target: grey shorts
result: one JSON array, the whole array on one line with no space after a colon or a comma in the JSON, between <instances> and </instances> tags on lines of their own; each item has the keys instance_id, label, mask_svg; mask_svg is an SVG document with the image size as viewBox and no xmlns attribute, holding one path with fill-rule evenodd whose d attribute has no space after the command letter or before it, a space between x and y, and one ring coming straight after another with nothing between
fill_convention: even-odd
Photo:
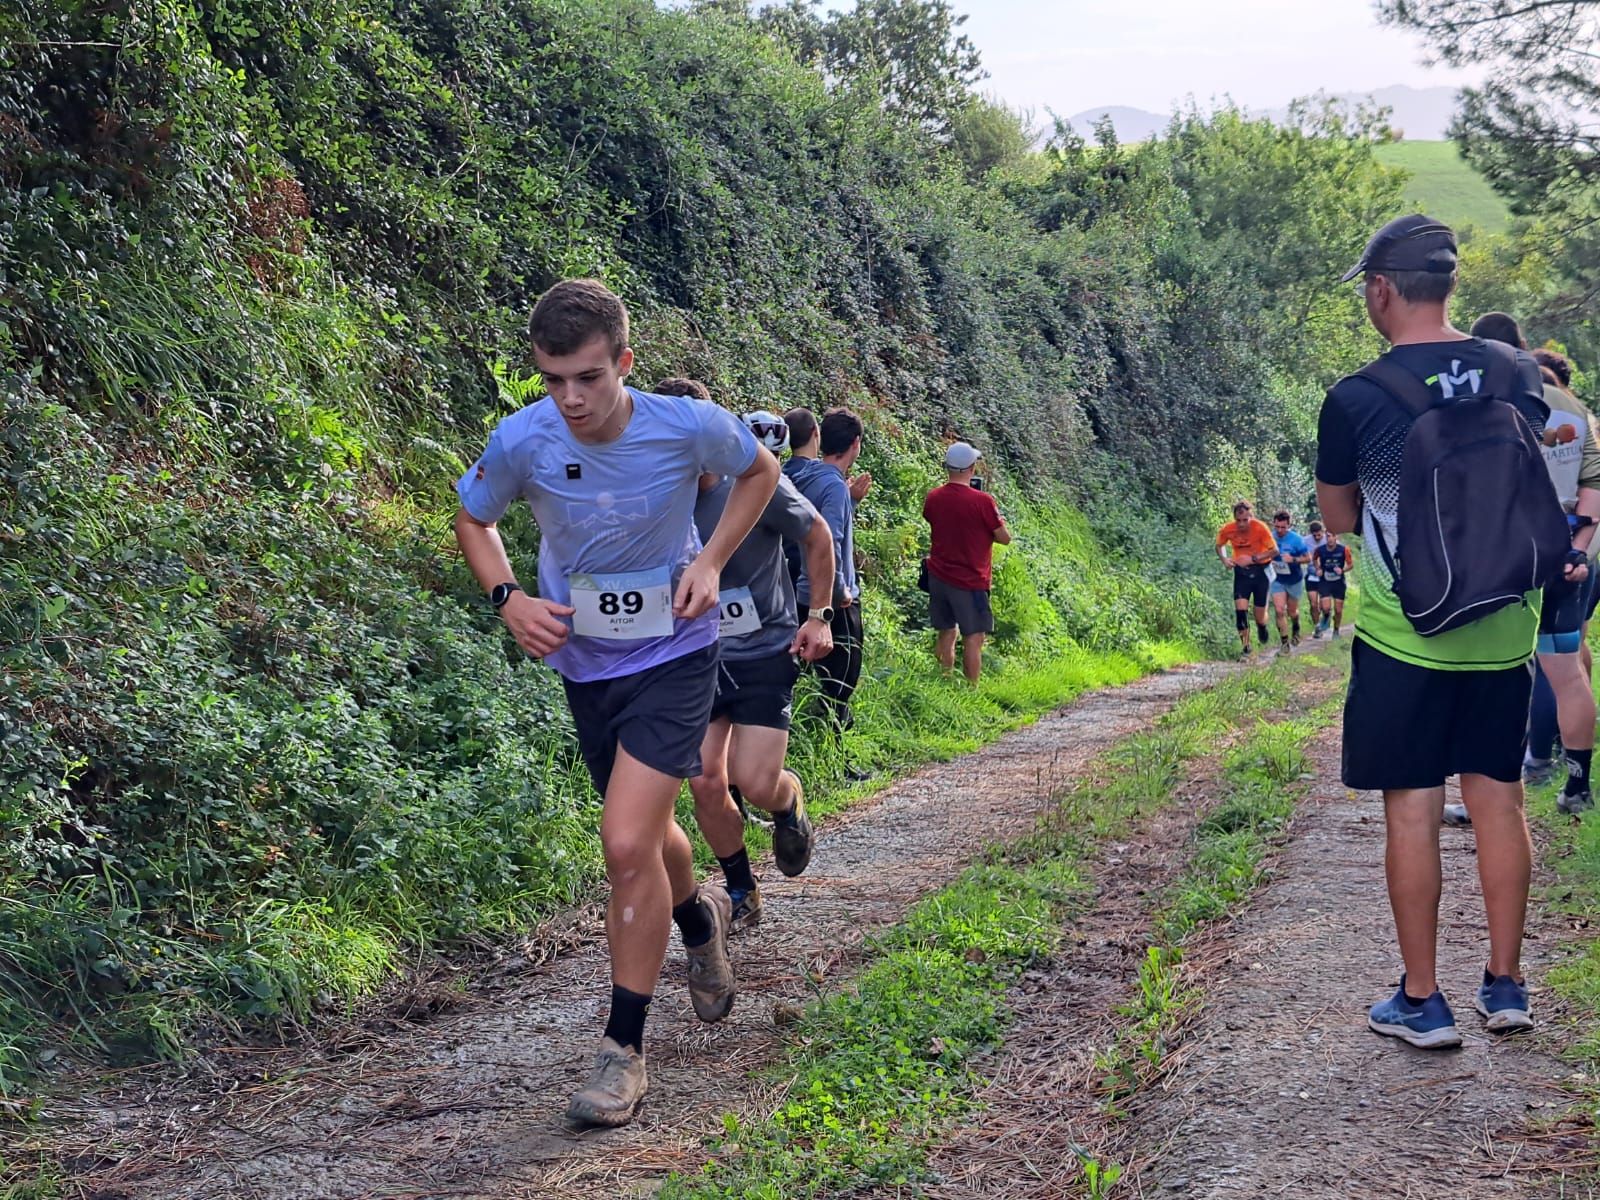
<instances>
[{"instance_id":1,"label":"grey shorts","mask_svg":"<svg viewBox=\"0 0 1600 1200\"><path fill-rule=\"evenodd\" d=\"M930 625L937 630L959 629L962 636L993 632L994 623L989 591L961 589L945 582L935 575L930 574Z\"/></svg>"}]
</instances>

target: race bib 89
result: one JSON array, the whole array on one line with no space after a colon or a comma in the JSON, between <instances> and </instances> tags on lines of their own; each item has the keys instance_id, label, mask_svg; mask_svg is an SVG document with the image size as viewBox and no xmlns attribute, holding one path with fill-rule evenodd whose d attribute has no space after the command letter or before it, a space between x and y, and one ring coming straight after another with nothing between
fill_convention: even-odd
<instances>
[{"instance_id":1,"label":"race bib 89","mask_svg":"<svg viewBox=\"0 0 1600 1200\"><path fill-rule=\"evenodd\" d=\"M671 572L667 567L649 571L603 575L574 574L569 576L570 602L574 609L573 630L576 635L617 640L638 640L670 636L673 632Z\"/></svg>"}]
</instances>

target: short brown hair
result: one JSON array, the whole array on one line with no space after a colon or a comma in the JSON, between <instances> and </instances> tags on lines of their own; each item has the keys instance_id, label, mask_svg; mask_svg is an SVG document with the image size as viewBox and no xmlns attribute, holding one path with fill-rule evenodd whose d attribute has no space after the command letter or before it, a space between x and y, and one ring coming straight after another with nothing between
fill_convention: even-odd
<instances>
[{"instance_id":1,"label":"short brown hair","mask_svg":"<svg viewBox=\"0 0 1600 1200\"><path fill-rule=\"evenodd\" d=\"M848 450L854 441L862 435L863 425L858 415L844 407L836 407L826 412L820 424L821 435L820 452L823 457L841 454Z\"/></svg>"},{"instance_id":2,"label":"short brown hair","mask_svg":"<svg viewBox=\"0 0 1600 1200\"><path fill-rule=\"evenodd\" d=\"M1279 508L1273 515L1273 520L1292 521L1292 514L1286 509Z\"/></svg>"},{"instance_id":3,"label":"short brown hair","mask_svg":"<svg viewBox=\"0 0 1600 1200\"><path fill-rule=\"evenodd\" d=\"M593 279L568 279L553 285L538 301L529 319L528 335L535 348L549 355L571 355L598 335L607 338L614 362L629 346L629 315L623 302L600 281Z\"/></svg>"},{"instance_id":4,"label":"short brown hair","mask_svg":"<svg viewBox=\"0 0 1600 1200\"><path fill-rule=\"evenodd\" d=\"M810 409L798 407L787 411L784 415L784 419L790 430L790 447L798 447L808 444L817 431L818 425L815 415Z\"/></svg>"},{"instance_id":5,"label":"short brown hair","mask_svg":"<svg viewBox=\"0 0 1600 1200\"><path fill-rule=\"evenodd\" d=\"M1556 376L1559 386L1569 389L1571 382L1571 363L1562 353L1544 348L1539 348L1530 352L1542 368L1546 368Z\"/></svg>"},{"instance_id":6,"label":"short brown hair","mask_svg":"<svg viewBox=\"0 0 1600 1200\"><path fill-rule=\"evenodd\" d=\"M666 396L689 397L710 401L712 398L705 384L700 381L686 378L672 377L657 382L651 390L654 394Z\"/></svg>"},{"instance_id":7,"label":"short brown hair","mask_svg":"<svg viewBox=\"0 0 1600 1200\"><path fill-rule=\"evenodd\" d=\"M1235 516L1242 510L1253 510L1253 505L1247 500L1237 499L1232 507L1232 511Z\"/></svg>"}]
</instances>

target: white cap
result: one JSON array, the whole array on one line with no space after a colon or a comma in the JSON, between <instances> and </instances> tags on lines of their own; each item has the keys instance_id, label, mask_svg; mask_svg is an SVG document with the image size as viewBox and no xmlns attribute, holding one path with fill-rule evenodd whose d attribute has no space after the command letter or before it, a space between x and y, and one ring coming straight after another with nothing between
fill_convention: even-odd
<instances>
[{"instance_id":1,"label":"white cap","mask_svg":"<svg viewBox=\"0 0 1600 1200\"><path fill-rule=\"evenodd\" d=\"M959 441L952 444L947 448L944 458L944 465L951 470L965 470L973 466L982 457L981 452L968 443Z\"/></svg>"}]
</instances>

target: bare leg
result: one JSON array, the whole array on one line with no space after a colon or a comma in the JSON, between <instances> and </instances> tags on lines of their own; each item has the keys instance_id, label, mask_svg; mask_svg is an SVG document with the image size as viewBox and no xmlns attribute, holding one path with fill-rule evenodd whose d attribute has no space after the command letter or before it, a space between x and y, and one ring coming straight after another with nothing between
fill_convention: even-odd
<instances>
[{"instance_id":1,"label":"bare leg","mask_svg":"<svg viewBox=\"0 0 1600 1200\"><path fill-rule=\"evenodd\" d=\"M729 776L747 802L765 812L777 814L786 813L792 805L794 797L793 781L782 770L789 740L788 731L768 727L740 725L735 727L728 758Z\"/></svg>"},{"instance_id":2,"label":"bare leg","mask_svg":"<svg viewBox=\"0 0 1600 1200\"><path fill-rule=\"evenodd\" d=\"M1251 645L1251 633L1248 624L1238 630L1243 650L1248 651ZM1242 598L1235 601L1236 612L1246 612L1249 603L1247 599Z\"/></svg>"},{"instance_id":3,"label":"bare leg","mask_svg":"<svg viewBox=\"0 0 1600 1200\"><path fill-rule=\"evenodd\" d=\"M954 666L957 632L956 628L937 631L936 655L941 666L947 671L952 670Z\"/></svg>"},{"instance_id":4,"label":"bare leg","mask_svg":"<svg viewBox=\"0 0 1600 1200\"><path fill-rule=\"evenodd\" d=\"M1385 862L1388 890L1406 976L1406 991L1411 996L1424 999L1437 989L1436 966L1438 911L1442 882L1438 843L1445 789L1440 788L1388 790L1384 792L1387 832Z\"/></svg>"},{"instance_id":5,"label":"bare leg","mask_svg":"<svg viewBox=\"0 0 1600 1200\"><path fill-rule=\"evenodd\" d=\"M1283 592L1274 592L1270 597L1275 614L1276 624L1281 638L1286 640L1289 635L1289 628L1287 616L1287 594Z\"/></svg>"},{"instance_id":6,"label":"bare leg","mask_svg":"<svg viewBox=\"0 0 1600 1200\"><path fill-rule=\"evenodd\" d=\"M643 996L655 992L670 933L672 906L692 896L695 885L689 840L673 819L674 803L682 782L644 765L619 746L605 799L600 831L611 890L606 919L613 983Z\"/></svg>"},{"instance_id":7,"label":"bare leg","mask_svg":"<svg viewBox=\"0 0 1600 1200\"><path fill-rule=\"evenodd\" d=\"M1520 955L1531 876L1532 847L1524 810L1524 791L1521 782L1505 783L1480 775L1462 775L1461 780L1463 800L1467 805L1477 845L1478 868L1484 897L1490 941L1489 971L1495 975L1509 975L1522 980Z\"/></svg>"},{"instance_id":8,"label":"bare leg","mask_svg":"<svg viewBox=\"0 0 1600 1200\"><path fill-rule=\"evenodd\" d=\"M963 668L965 677L971 682L977 683L981 672L982 658L982 649L986 634L979 632L962 638Z\"/></svg>"},{"instance_id":9,"label":"bare leg","mask_svg":"<svg viewBox=\"0 0 1600 1200\"><path fill-rule=\"evenodd\" d=\"M728 718L720 717L709 724L701 749L702 774L688 782L694 799L696 821L712 852L720 858L733 857L744 847L743 820L729 791L729 748L732 725Z\"/></svg>"},{"instance_id":10,"label":"bare leg","mask_svg":"<svg viewBox=\"0 0 1600 1200\"><path fill-rule=\"evenodd\" d=\"M1556 696L1558 724L1563 746L1569 749L1583 750L1592 749L1594 744L1596 716L1596 702L1578 652L1570 653L1542 653L1538 654L1539 664Z\"/></svg>"}]
</instances>

